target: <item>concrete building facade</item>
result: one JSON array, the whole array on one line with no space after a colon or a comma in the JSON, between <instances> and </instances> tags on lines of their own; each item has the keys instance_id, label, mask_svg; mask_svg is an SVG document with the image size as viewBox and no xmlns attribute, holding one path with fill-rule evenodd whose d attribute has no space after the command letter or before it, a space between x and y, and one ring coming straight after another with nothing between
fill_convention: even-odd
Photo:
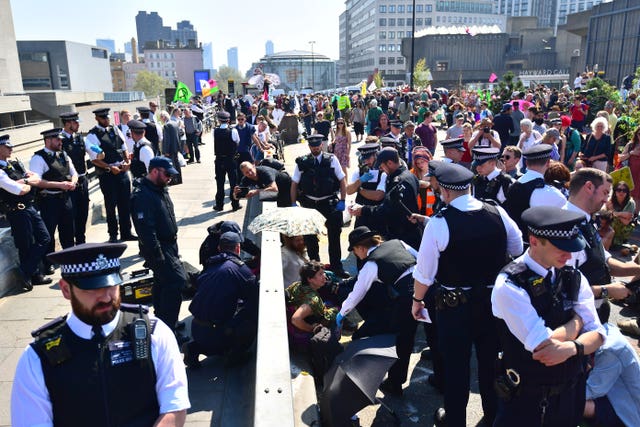
<instances>
[{"instance_id":1,"label":"concrete building facade","mask_svg":"<svg viewBox=\"0 0 640 427\"><path fill-rule=\"evenodd\" d=\"M495 0L495 13L515 17L539 17L538 25L542 28L550 27L554 28L554 33L559 25L564 25L567 21L567 15L583 11L588 10L599 4L613 0L506 0Z\"/></svg>"},{"instance_id":2,"label":"concrete building facade","mask_svg":"<svg viewBox=\"0 0 640 427\"><path fill-rule=\"evenodd\" d=\"M112 39L96 39L96 45L97 47L101 47L107 49L108 53L112 54L117 52L115 45L115 41Z\"/></svg>"}]
</instances>

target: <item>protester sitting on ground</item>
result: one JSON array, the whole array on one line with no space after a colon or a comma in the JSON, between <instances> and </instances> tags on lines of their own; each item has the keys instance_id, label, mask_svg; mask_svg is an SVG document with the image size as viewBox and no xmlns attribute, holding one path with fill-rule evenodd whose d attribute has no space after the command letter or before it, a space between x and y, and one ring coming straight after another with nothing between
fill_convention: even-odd
<instances>
[{"instance_id":1,"label":"protester sitting on ground","mask_svg":"<svg viewBox=\"0 0 640 427\"><path fill-rule=\"evenodd\" d=\"M291 237L282 235L283 244L281 248L282 267L284 288L286 288L295 282L300 281L300 269L308 260L308 258L304 236L293 236Z\"/></svg>"},{"instance_id":2,"label":"protester sitting on ground","mask_svg":"<svg viewBox=\"0 0 640 427\"><path fill-rule=\"evenodd\" d=\"M254 257L253 261L246 261L253 268L259 264L260 253L260 249L252 240L244 238L240 226L234 221L221 221L212 225L207 228L207 236L201 245L199 251L199 262L206 270L211 259L220 253L218 248L219 244L220 236L226 232L231 231L238 233L241 237L241 250Z\"/></svg>"},{"instance_id":3,"label":"protester sitting on ground","mask_svg":"<svg viewBox=\"0 0 640 427\"><path fill-rule=\"evenodd\" d=\"M606 209L612 212L613 220L612 226L615 233L613 240L613 246L619 246L626 242L633 232L635 228L634 216L636 208L635 201L631 198L629 185L625 181L621 181L615 184L615 185L609 201L606 202Z\"/></svg>"},{"instance_id":4,"label":"protester sitting on ground","mask_svg":"<svg viewBox=\"0 0 640 427\"><path fill-rule=\"evenodd\" d=\"M598 229L598 233L602 241L603 246L605 250L609 250L611 247L615 233L615 232L612 226L613 220L613 216L611 211L605 210L601 210L596 216L596 224Z\"/></svg>"}]
</instances>

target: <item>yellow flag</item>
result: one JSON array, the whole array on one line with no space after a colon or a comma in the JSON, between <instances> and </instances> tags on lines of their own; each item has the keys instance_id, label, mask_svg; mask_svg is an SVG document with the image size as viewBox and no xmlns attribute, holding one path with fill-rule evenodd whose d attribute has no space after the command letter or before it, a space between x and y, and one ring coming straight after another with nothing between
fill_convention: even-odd
<instances>
[{"instance_id":1,"label":"yellow flag","mask_svg":"<svg viewBox=\"0 0 640 427\"><path fill-rule=\"evenodd\" d=\"M366 81L363 81L361 84L361 96L364 97L366 96L367 90Z\"/></svg>"},{"instance_id":2,"label":"yellow flag","mask_svg":"<svg viewBox=\"0 0 640 427\"><path fill-rule=\"evenodd\" d=\"M621 181L625 182L629 186L630 190L634 190L634 184L630 169L628 166L626 166L618 170L611 172L610 175L612 177L614 186Z\"/></svg>"}]
</instances>

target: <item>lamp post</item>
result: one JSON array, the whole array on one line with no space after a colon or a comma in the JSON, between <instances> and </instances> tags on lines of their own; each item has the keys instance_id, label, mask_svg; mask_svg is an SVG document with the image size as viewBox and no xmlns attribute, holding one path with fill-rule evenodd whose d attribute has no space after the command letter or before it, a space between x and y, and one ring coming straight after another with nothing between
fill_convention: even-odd
<instances>
[{"instance_id":1,"label":"lamp post","mask_svg":"<svg viewBox=\"0 0 640 427\"><path fill-rule=\"evenodd\" d=\"M311 57L312 65L312 82L311 84L312 90L315 90L315 76L314 67L315 63L314 58L314 44L317 42L313 41L310 41L308 42L311 46L312 59Z\"/></svg>"},{"instance_id":2,"label":"lamp post","mask_svg":"<svg viewBox=\"0 0 640 427\"><path fill-rule=\"evenodd\" d=\"M410 91L414 91L413 83L414 79L414 56L415 34L415 10L416 6L415 4L415 0L412 0L412 22L411 43L411 47L410 70Z\"/></svg>"}]
</instances>

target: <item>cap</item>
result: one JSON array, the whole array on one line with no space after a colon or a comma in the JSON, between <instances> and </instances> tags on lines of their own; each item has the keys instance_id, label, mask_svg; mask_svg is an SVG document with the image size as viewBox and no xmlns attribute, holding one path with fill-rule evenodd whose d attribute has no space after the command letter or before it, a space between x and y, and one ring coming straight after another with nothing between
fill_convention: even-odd
<instances>
[{"instance_id":1,"label":"cap","mask_svg":"<svg viewBox=\"0 0 640 427\"><path fill-rule=\"evenodd\" d=\"M61 138L61 133L62 129L60 128L54 128L52 129L47 130L40 132L44 139L53 137L57 138Z\"/></svg>"},{"instance_id":2,"label":"cap","mask_svg":"<svg viewBox=\"0 0 640 427\"><path fill-rule=\"evenodd\" d=\"M428 165L428 171L426 175L427 177L436 176L436 171L437 169L443 162L439 160L431 160Z\"/></svg>"},{"instance_id":3,"label":"cap","mask_svg":"<svg viewBox=\"0 0 640 427\"><path fill-rule=\"evenodd\" d=\"M472 172L463 166L457 164L445 162L441 162L435 171L435 176L440 186L446 189L457 191L461 191L468 188L474 175Z\"/></svg>"},{"instance_id":4,"label":"cap","mask_svg":"<svg viewBox=\"0 0 640 427\"><path fill-rule=\"evenodd\" d=\"M464 141L464 138L454 138L442 141L441 140L441 144L443 148L444 149L457 149L461 151L465 151L465 149L463 145Z\"/></svg>"},{"instance_id":5,"label":"cap","mask_svg":"<svg viewBox=\"0 0 640 427\"><path fill-rule=\"evenodd\" d=\"M584 215L580 213L562 209L557 207L547 206L538 206L527 209L523 212L521 218L530 233L534 236L547 239L552 244L559 249L568 252L577 252L585 248L586 244L577 226L586 219Z\"/></svg>"},{"instance_id":6,"label":"cap","mask_svg":"<svg viewBox=\"0 0 640 427\"><path fill-rule=\"evenodd\" d=\"M374 168L378 169L382 163L390 160L395 162L399 162L399 156L398 152L395 148L389 147L383 147L378 153L375 164L374 163Z\"/></svg>"},{"instance_id":7,"label":"cap","mask_svg":"<svg viewBox=\"0 0 640 427\"><path fill-rule=\"evenodd\" d=\"M415 123L410 120L409 120L405 122L403 126L405 127L403 128L411 127L415 127Z\"/></svg>"},{"instance_id":8,"label":"cap","mask_svg":"<svg viewBox=\"0 0 640 427\"><path fill-rule=\"evenodd\" d=\"M383 148L386 147L390 147L395 148L397 145L396 141L394 138L387 136L381 136L379 140L380 143Z\"/></svg>"},{"instance_id":9,"label":"cap","mask_svg":"<svg viewBox=\"0 0 640 427\"><path fill-rule=\"evenodd\" d=\"M223 122L226 122L230 120L230 115L228 112L224 111L220 111L216 113L216 115L217 119Z\"/></svg>"},{"instance_id":10,"label":"cap","mask_svg":"<svg viewBox=\"0 0 640 427\"><path fill-rule=\"evenodd\" d=\"M9 147L7 148L12 148L13 146L10 142L10 135L6 134L2 135L0 135L0 145L3 145Z\"/></svg>"},{"instance_id":11,"label":"cap","mask_svg":"<svg viewBox=\"0 0 640 427\"><path fill-rule=\"evenodd\" d=\"M545 134L550 135L559 140L560 138L560 133L557 129L553 128L550 128L545 131Z\"/></svg>"},{"instance_id":12,"label":"cap","mask_svg":"<svg viewBox=\"0 0 640 427\"><path fill-rule=\"evenodd\" d=\"M563 127L569 127L571 124L571 118L568 116L561 116L561 122Z\"/></svg>"},{"instance_id":13,"label":"cap","mask_svg":"<svg viewBox=\"0 0 640 427\"><path fill-rule=\"evenodd\" d=\"M149 113L152 111L146 106L140 106L135 108L141 113Z\"/></svg>"},{"instance_id":14,"label":"cap","mask_svg":"<svg viewBox=\"0 0 640 427\"><path fill-rule=\"evenodd\" d=\"M456 113L455 115L455 119L462 118L464 118L464 114L460 113Z\"/></svg>"},{"instance_id":15,"label":"cap","mask_svg":"<svg viewBox=\"0 0 640 427\"><path fill-rule=\"evenodd\" d=\"M107 117L109 116L110 108L101 108L91 111L98 117Z\"/></svg>"},{"instance_id":16,"label":"cap","mask_svg":"<svg viewBox=\"0 0 640 427\"><path fill-rule=\"evenodd\" d=\"M402 128L403 126L403 125L402 121L399 120L395 120L390 122L390 125L397 128Z\"/></svg>"},{"instance_id":17,"label":"cap","mask_svg":"<svg viewBox=\"0 0 640 427\"><path fill-rule=\"evenodd\" d=\"M80 122L79 116L79 112L67 112L59 115L60 119L64 122L69 121L73 121Z\"/></svg>"},{"instance_id":18,"label":"cap","mask_svg":"<svg viewBox=\"0 0 640 427\"><path fill-rule=\"evenodd\" d=\"M227 231L222 234L219 241L220 244L238 244L242 242L242 238L240 234L234 231Z\"/></svg>"},{"instance_id":19,"label":"cap","mask_svg":"<svg viewBox=\"0 0 640 427\"><path fill-rule=\"evenodd\" d=\"M62 279L81 289L88 290L103 288L119 285L123 281L120 271L120 257L127 247L125 243L86 243L48 254L47 259L51 262L60 265Z\"/></svg>"},{"instance_id":20,"label":"cap","mask_svg":"<svg viewBox=\"0 0 640 427\"><path fill-rule=\"evenodd\" d=\"M149 171L154 168L164 168L169 174L174 175L178 175L179 173L175 168L172 162L169 158L160 156L156 156L149 161L149 168L148 166Z\"/></svg>"},{"instance_id":21,"label":"cap","mask_svg":"<svg viewBox=\"0 0 640 427\"><path fill-rule=\"evenodd\" d=\"M363 241L379 233L372 231L366 226L360 226L355 228L349 235L348 238L349 244L348 251L352 251L354 246Z\"/></svg>"},{"instance_id":22,"label":"cap","mask_svg":"<svg viewBox=\"0 0 640 427\"><path fill-rule=\"evenodd\" d=\"M523 158L526 160L540 160L550 158L552 150L552 146L548 144L536 144L523 152Z\"/></svg>"},{"instance_id":23,"label":"cap","mask_svg":"<svg viewBox=\"0 0 640 427\"><path fill-rule=\"evenodd\" d=\"M551 119L550 122L552 125L561 124L562 124L562 122L561 118L553 118L555 119Z\"/></svg>"},{"instance_id":24,"label":"cap","mask_svg":"<svg viewBox=\"0 0 640 427\"><path fill-rule=\"evenodd\" d=\"M380 145L377 143L367 143L357 148L358 151L361 157L364 158L377 153L380 149Z\"/></svg>"},{"instance_id":25,"label":"cap","mask_svg":"<svg viewBox=\"0 0 640 427\"><path fill-rule=\"evenodd\" d=\"M137 131L142 131L146 129L146 125L144 122L137 120L131 120L125 124L132 130Z\"/></svg>"},{"instance_id":26,"label":"cap","mask_svg":"<svg viewBox=\"0 0 640 427\"><path fill-rule=\"evenodd\" d=\"M511 104L507 103L506 103L502 105L501 113L509 110L513 108Z\"/></svg>"},{"instance_id":27,"label":"cap","mask_svg":"<svg viewBox=\"0 0 640 427\"><path fill-rule=\"evenodd\" d=\"M480 165L489 160L497 159L500 153L500 149L495 147L480 147L478 148L473 148L472 152L473 156L473 161L472 165L475 166Z\"/></svg>"},{"instance_id":28,"label":"cap","mask_svg":"<svg viewBox=\"0 0 640 427\"><path fill-rule=\"evenodd\" d=\"M222 221L222 222L219 226L218 230L222 233L231 232L237 233L240 237L240 243L244 242L244 238L242 234L241 229L238 223L234 221Z\"/></svg>"},{"instance_id":29,"label":"cap","mask_svg":"<svg viewBox=\"0 0 640 427\"><path fill-rule=\"evenodd\" d=\"M307 137L307 141L309 146L316 147L321 145L325 137L321 134L315 134Z\"/></svg>"}]
</instances>

